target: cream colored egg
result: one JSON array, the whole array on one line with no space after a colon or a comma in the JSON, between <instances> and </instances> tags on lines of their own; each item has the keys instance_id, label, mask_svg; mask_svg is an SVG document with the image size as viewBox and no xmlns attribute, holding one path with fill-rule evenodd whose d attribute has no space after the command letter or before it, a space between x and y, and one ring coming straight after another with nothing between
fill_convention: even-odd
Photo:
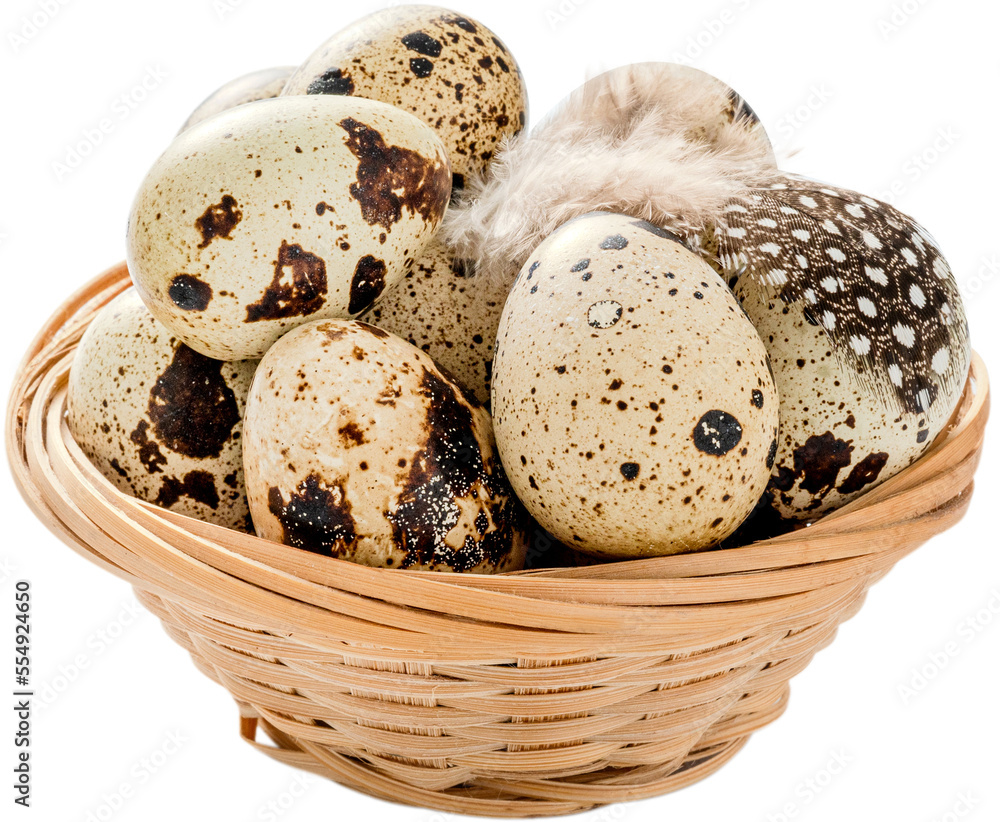
<instances>
[{"instance_id":1,"label":"cream colored egg","mask_svg":"<svg viewBox=\"0 0 1000 822\"><path fill-rule=\"evenodd\" d=\"M137 289L154 316L193 349L222 360L260 357L286 330L315 318L356 316L371 306L387 288L398 282L440 224L450 197L450 169L442 144L430 128L412 116L382 103L363 99L319 96L264 99L222 113L182 133L158 160L141 185L128 222L128 262Z\"/></svg>"},{"instance_id":2,"label":"cream colored egg","mask_svg":"<svg viewBox=\"0 0 1000 822\"><path fill-rule=\"evenodd\" d=\"M727 287L711 267L668 232L629 216L596 212L567 223L543 241L520 272L506 304L499 328L491 394L497 445L514 490L537 521L557 539L587 553L610 557L658 555L705 548L725 538L746 518L764 490L777 446L778 402L763 343Z\"/></svg>"},{"instance_id":3,"label":"cream colored egg","mask_svg":"<svg viewBox=\"0 0 1000 822\"><path fill-rule=\"evenodd\" d=\"M488 412L438 369L429 356L398 337L360 321L331 320L309 323L285 335L265 354L248 398L244 451L250 507L258 535L267 539L372 566L463 572L491 573L520 569L525 557L524 511L511 491L496 451Z\"/></svg>"},{"instance_id":4,"label":"cream colored egg","mask_svg":"<svg viewBox=\"0 0 1000 822\"><path fill-rule=\"evenodd\" d=\"M151 315L133 288L129 289L106 306L89 325L75 353L68 384L68 424L73 437L96 467L121 491L169 509L230 528L251 531L242 468L242 422L245 400L256 366L256 361L225 362L206 357L186 347Z\"/></svg>"},{"instance_id":5,"label":"cream colored egg","mask_svg":"<svg viewBox=\"0 0 1000 822\"><path fill-rule=\"evenodd\" d=\"M409 111L433 127L445 142L455 177L455 188L461 188L467 175L485 170L501 139L517 134L525 126L528 106L527 94L520 68L505 44L480 22L440 7L406 4L377 11L334 35L311 55L290 80L283 95L352 95L379 100Z\"/></svg>"},{"instance_id":6,"label":"cream colored egg","mask_svg":"<svg viewBox=\"0 0 1000 822\"><path fill-rule=\"evenodd\" d=\"M490 383L496 332L509 288L503 281L468 276L445 245L434 238L401 282L361 318L405 339L429 355L482 403L488 406L490 401Z\"/></svg>"},{"instance_id":7,"label":"cream colored egg","mask_svg":"<svg viewBox=\"0 0 1000 822\"><path fill-rule=\"evenodd\" d=\"M276 67L255 71L237 78L220 87L207 98L195 109L181 128L181 132L221 112L247 103L278 96L295 70L295 67Z\"/></svg>"}]
</instances>

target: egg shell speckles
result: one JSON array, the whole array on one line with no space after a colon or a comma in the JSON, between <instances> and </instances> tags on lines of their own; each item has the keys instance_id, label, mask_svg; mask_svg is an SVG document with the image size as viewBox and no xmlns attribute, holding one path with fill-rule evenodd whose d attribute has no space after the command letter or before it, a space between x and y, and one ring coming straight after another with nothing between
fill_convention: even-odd
<instances>
[{"instance_id":1,"label":"egg shell speckles","mask_svg":"<svg viewBox=\"0 0 1000 822\"><path fill-rule=\"evenodd\" d=\"M467 277L455 263L453 254L438 240L434 238L412 266L403 281L361 318L405 339L426 353L483 404L488 406L490 401L490 383L496 333L509 288L502 281L483 278Z\"/></svg>"},{"instance_id":2,"label":"egg shell speckles","mask_svg":"<svg viewBox=\"0 0 1000 822\"><path fill-rule=\"evenodd\" d=\"M372 566L483 573L519 570L525 558L524 512L511 491L496 451L488 412L447 378L428 356L400 338L362 322L333 320L310 323L294 330L277 342L262 360L248 400L244 449L250 505L258 535L267 539Z\"/></svg>"},{"instance_id":3,"label":"egg shell speckles","mask_svg":"<svg viewBox=\"0 0 1000 822\"><path fill-rule=\"evenodd\" d=\"M202 102L192 113L182 127L181 132L217 114L243 104L278 96L296 69L295 67L276 67L255 71L237 78L223 85Z\"/></svg>"},{"instance_id":4,"label":"egg shell speckles","mask_svg":"<svg viewBox=\"0 0 1000 822\"><path fill-rule=\"evenodd\" d=\"M317 49L290 80L283 95L306 94L351 95L380 100L412 113L436 129L447 147L455 178L455 188L460 188L468 174L485 170L502 137L515 135L526 125L528 98L520 68L503 42L482 23L443 8L408 4L378 11L342 30Z\"/></svg>"},{"instance_id":5,"label":"egg shell speckles","mask_svg":"<svg viewBox=\"0 0 1000 822\"><path fill-rule=\"evenodd\" d=\"M224 362L207 358L182 344L148 312L133 288L127 290L104 308L89 325L74 356L68 384L68 424L73 437L90 460L121 491L172 510L227 527L251 531L242 466L242 422L245 400L257 363L253 361Z\"/></svg>"},{"instance_id":6,"label":"egg shell speckles","mask_svg":"<svg viewBox=\"0 0 1000 822\"><path fill-rule=\"evenodd\" d=\"M724 539L743 521L763 493L770 471L778 424L778 402L763 343L722 279L703 260L661 228L625 215L594 213L569 222L540 244L519 274L501 317L494 368L492 402L498 447L512 485L534 518L558 539L584 552L609 557L648 556L700 549Z\"/></svg>"},{"instance_id":7,"label":"egg shell speckles","mask_svg":"<svg viewBox=\"0 0 1000 822\"><path fill-rule=\"evenodd\" d=\"M787 305L779 299L762 301L756 288L748 295L745 278L738 278L733 289L767 344L780 399L781 432L773 472L768 488L771 504L786 519L812 519L853 499L900 471L920 456L946 424L957 397L935 402L926 413L891 411L869 387L861 384L856 371L836 356L831 340L822 327L806 321L802 304Z\"/></svg>"},{"instance_id":8,"label":"egg shell speckles","mask_svg":"<svg viewBox=\"0 0 1000 822\"><path fill-rule=\"evenodd\" d=\"M155 164L140 188L129 219L128 262L137 289L154 316L193 349L219 359L259 358L285 331L311 319L358 316L401 278L440 224L450 197L451 173L443 145L430 128L412 116L376 101L338 97L283 97L249 103L216 116L182 133Z\"/></svg>"}]
</instances>

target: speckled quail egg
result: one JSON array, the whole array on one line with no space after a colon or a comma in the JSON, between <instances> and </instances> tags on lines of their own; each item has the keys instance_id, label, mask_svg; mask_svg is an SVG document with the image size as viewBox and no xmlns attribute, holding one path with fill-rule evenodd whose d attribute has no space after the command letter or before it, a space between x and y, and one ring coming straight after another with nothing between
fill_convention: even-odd
<instances>
[{"instance_id":1,"label":"speckled quail egg","mask_svg":"<svg viewBox=\"0 0 1000 822\"><path fill-rule=\"evenodd\" d=\"M278 96L295 70L295 67L276 67L259 70L239 77L221 86L207 98L195 109L181 128L182 132L192 126L221 112L246 103Z\"/></svg>"},{"instance_id":2,"label":"speckled quail egg","mask_svg":"<svg viewBox=\"0 0 1000 822\"><path fill-rule=\"evenodd\" d=\"M768 492L774 509L785 519L810 519L843 504L888 478L918 458L946 424L964 388L970 360L968 329L958 288L938 245L922 226L890 206L852 191L789 175L775 184L728 206L722 220L702 238L702 244L718 256L718 265L760 333L770 354L781 403L781 436Z\"/></svg>"},{"instance_id":3,"label":"speckled quail egg","mask_svg":"<svg viewBox=\"0 0 1000 822\"><path fill-rule=\"evenodd\" d=\"M435 128L447 147L457 190L463 186L466 175L484 170L502 138L517 134L526 124L528 102L523 77L516 61L503 42L482 23L443 8L420 5L402 5L375 12L338 33L316 50L289 81L283 94L353 95L380 100L410 112Z\"/></svg>"},{"instance_id":4,"label":"speckled quail egg","mask_svg":"<svg viewBox=\"0 0 1000 822\"><path fill-rule=\"evenodd\" d=\"M758 157L761 162L772 166L776 163L772 145L760 119L743 97L726 83L712 75L688 65L663 62L643 62L619 67L600 74L580 86L550 112L538 126L541 131L552 121L567 118L567 110L572 110L572 120L577 123L591 121L596 125L619 125L623 109L636 105L636 95L641 94L641 104L646 108L657 107L664 119L659 127L677 129L691 143L706 143L723 152L739 150L741 154Z\"/></svg>"},{"instance_id":5,"label":"speckled quail egg","mask_svg":"<svg viewBox=\"0 0 1000 822\"><path fill-rule=\"evenodd\" d=\"M403 281L361 318L401 337L425 352L483 404L488 406L490 401L490 383L497 327L509 289L507 284L497 279L479 278L465 272L445 245L435 237L415 262Z\"/></svg>"},{"instance_id":6,"label":"speckled quail egg","mask_svg":"<svg viewBox=\"0 0 1000 822\"><path fill-rule=\"evenodd\" d=\"M121 491L172 510L227 527L251 531L244 484L241 435L245 400L257 362L253 361L225 362L205 357L181 343L149 313L134 289L128 289L105 307L89 325L75 353L68 384L68 424L73 437L90 460Z\"/></svg>"},{"instance_id":7,"label":"speckled quail egg","mask_svg":"<svg viewBox=\"0 0 1000 822\"><path fill-rule=\"evenodd\" d=\"M439 370L430 357L403 340L376 327L358 321L334 320L309 323L288 333L266 353L253 383L247 406L244 449L250 507L258 535L288 545L373 566L448 571L490 573L520 569L525 556L524 512L511 490L496 452L489 415L481 405Z\"/></svg>"},{"instance_id":8,"label":"speckled quail egg","mask_svg":"<svg viewBox=\"0 0 1000 822\"><path fill-rule=\"evenodd\" d=\"M444 147L430 128L413 116L385 104L363 98L321 97L279 97L245 104L196 125L179 136L155 164L141 185L128 222L128 263L138 291L153 315L189 346L215 359L259 358L284 331L312 319L356 316L371 306L387 288L398 282L439 226L450 197L451 174Z\"/></svg>"},{"instance_id":9,"label":"speckled quail egg","mask_svg":"<svg viewBox=\"0 0 1000 822\"><path fill-rule=\"evenodd\" d=\"M696 550L720 542L742 522L764 491L777 447L778 402L763 343L724 282L705 261L667 231L632 216L596 212L569 222L541 242L519 274L501 316L493 374L492 404L498 449L515 491L538 522L562 542L587 553L609 557L637 557Z\"/></svg>"}]
</instances>

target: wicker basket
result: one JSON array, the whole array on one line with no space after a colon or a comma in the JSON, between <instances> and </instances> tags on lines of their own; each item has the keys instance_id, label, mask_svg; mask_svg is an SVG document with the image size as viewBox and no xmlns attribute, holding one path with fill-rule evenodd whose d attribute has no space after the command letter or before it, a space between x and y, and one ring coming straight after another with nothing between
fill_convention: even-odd
<instances>
[{"instance_id":1,"label":"wicker basket","mask_svg":"<svg viewBox=\"0 0 1000 822\"><path fill-rule=\"evenodd\" d=\"M742 548L580 568L526 572L490 577L374 569L303 552L173 514L121 494L93 468L69 435L64 418L67 373L75 347L94 313L129 284L122 264L96 279L69 300L34 340L14 385L5 434L16 481L33 511L70 547L127 582L204 673L227 688L239 704L240 734L268 756L380 797L454 812L498 816L554 815L660 794L702 779L733 757L751 733L783 713L792 678L860 607L867 589L907 553L959 520L969 503L988 413L987 374L978 356L954 421L923 458L895 477L805 530ZM256 740L262 730L274 744Z\"/></svg>"}]
</instances>

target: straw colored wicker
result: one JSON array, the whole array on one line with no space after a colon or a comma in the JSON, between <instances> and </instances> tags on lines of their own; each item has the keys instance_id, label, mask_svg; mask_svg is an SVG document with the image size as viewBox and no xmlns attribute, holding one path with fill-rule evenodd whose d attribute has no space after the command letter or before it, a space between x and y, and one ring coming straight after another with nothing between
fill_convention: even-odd
<instances>
[{"instance_id":1,"label":"straw colored wicker","mask_svg":"<svg viewBox=\"0 0 1000 822\"><path fill-rule=\"evenodd\" d=\"M588 567L482 577L368 568L299 551L175 515L121 494L97 473L70 437L64 419L67 373L75 346L94 312L129 284L123 264L100 276L68 301L34 341L15 383L5 433L16 482L35 513L65 542L104 569L128 581L177 643L189 650L198 668L230 691L239 705L240 732L246 740L274 758L380 797L455 812L501 816L561 815L602 804L662 794L701 779L731 759L753 731L779 717L788 701L789 681L860 607L867 588L910 551L958 521L968 506L989 406L986 372L978 357L953 423L922 459L891 480L805 530L737 549ZM274 744L257 741L262 730Z\"/></svg>"}]
</instances>

